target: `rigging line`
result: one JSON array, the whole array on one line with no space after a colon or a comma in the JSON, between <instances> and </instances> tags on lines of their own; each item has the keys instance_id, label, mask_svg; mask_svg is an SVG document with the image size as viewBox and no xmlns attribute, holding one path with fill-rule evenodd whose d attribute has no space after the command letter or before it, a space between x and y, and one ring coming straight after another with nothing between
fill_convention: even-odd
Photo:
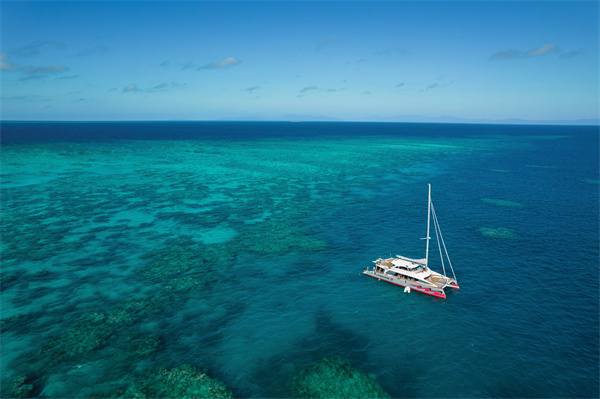
<instances>
[{"instance_id":1,"label":"rigging line","mask_svg":"<svg viewBox=\"0 0 600 399\"><path fill-rule=\"evenodd\" d=\"M442 247L440 244L440 240L441 232L439 228L439 224L437 221L437 217L432 203L431 205L432 213L434 224L434 228L436 236L438 247L440 253L440 257L443 270L444 276L446 276L445 270L444 261L442 253ZM442 241L443 243L443 238Z\"/></svg>"},{"instance_id":2,"label":"rigging line","mask_svg":"<svg viewBox=\"0 0 600 399\"><path fill-rule=\"evenodd\" d=\"M456 281L456 277L452 266L451 261L448 254L447 249L445 245L441 231L441 229L437 220L437 216L434 214L435 223L438 227L440 235L446 256L447 259L453 275L454 280Z\"/></svg>"}]
</instances>

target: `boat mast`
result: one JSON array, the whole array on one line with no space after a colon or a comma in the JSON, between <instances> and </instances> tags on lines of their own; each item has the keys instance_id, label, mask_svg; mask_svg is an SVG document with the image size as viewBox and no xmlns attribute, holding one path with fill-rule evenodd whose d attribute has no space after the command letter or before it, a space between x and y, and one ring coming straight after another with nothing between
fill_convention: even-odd
<instances>
[{"instance_id":1,"label":"boat mast","mask_svg":"<svg viewBox=\"0 0 600 399\"><path fill-rule=\"evenodd\" d=\"M431 184L428 184L429 188L428 203L428 207L427 228L427 235L425 239L427 240L426 243L426 265L428 268L428 255L429 251L430 231L430 226L431 206Z\"/></svg>"}]
</instances>

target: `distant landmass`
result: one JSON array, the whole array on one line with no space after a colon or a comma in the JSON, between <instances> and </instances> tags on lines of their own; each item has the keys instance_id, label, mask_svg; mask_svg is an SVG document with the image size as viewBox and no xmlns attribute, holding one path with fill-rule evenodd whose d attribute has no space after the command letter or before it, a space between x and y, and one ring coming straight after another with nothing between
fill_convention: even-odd
<instances>
[{"instance_id":1,"label":"distant landmass","mask_svg":"<svg viewBox=\"0 0 600 399\"><path fill-rule=\"evenodd\" d=\"M515 118L495 120L496 119L469 119L450 116L432 117L427 117L416 115L407 115L388 118L384 119L391 122L408 122L431 123L457 123L486 124L493 124L540 125L600 125L600 118L592 119L562 120L528 120Z\"/></svg>"},{"instance_id":2,"label":"distant landmass","mask_svg":"<svg viewBox=\"0 0 600 399\"><path fill-rule=\"evenodd\" d=\"M302 114L289 114L278 117L241 116L227 120L252 121L265 121L269 120L274 121L311 122L392 122L415 123L445 123L468 124L499 124L522 125L600 125L600 118L592 119L562 120L530 120L514 118L506 119L470 119L451 116L430 117L418 115L401 115L389 117L375 116L351 118L337 118L325 116Z\"/></svg>"},{"instance_id":3,"label":"distant landmass","mask_svg":"<svg viewBox=\"0 0 600 399\"><path fill-rule=\"evenodd\" d=\"M487 124L510 125L561 125L600 126L600 118L592 119L562 120L529 120L513 118L509 119L469 119L450 116L430 117L415 115L405 115L389 117L375 116L348 118L339 118L324 116L304 114L290 114L281 116L269 115L239 115L235 117L216 117L212 119L138 119L128 120L129 119L111 120L115 122L124 122L128 121L135 122L169 121L178 122L207 121L215 122L222 121L272 122L356 122L421 123L458 124ZM81 120L77 119L71 120L50 119L44 120L0 120L0 122L70 122L100 122L100 120Z\"/></svg>"}]
</instances>

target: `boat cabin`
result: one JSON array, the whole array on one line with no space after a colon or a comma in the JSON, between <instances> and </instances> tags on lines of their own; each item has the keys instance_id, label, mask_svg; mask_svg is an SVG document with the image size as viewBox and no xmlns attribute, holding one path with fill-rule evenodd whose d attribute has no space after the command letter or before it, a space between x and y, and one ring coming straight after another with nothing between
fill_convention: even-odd
<instances>
[{"instance_id":1,"label":"boat cabin","mask_svg":"<svg viewBox=\"0 0 600 399\"><path fill-rule=\"evenodd\" d=\"M396 255L396 258L381 259L381 258L375 261L376 265L374 269L375 272L393 277L401 278L406 280L418 282L426 282L428 277L432 274L432 271L428 269L424 260L417 260Z\"/></svg>"}]
</instances>

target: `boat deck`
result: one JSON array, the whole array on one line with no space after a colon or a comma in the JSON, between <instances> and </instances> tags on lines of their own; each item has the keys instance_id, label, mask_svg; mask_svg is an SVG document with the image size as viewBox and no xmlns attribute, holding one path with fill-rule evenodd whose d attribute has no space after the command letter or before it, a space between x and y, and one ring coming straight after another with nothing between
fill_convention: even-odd
<instances>
[{"instance_id":1,"label":"boat deck","mask_svg":"<svg viewBox=\"0 0 600 399\"><path fill-rule=\"evenodd\" d=\"M436 272L432 272L432 274L425 278L422 279L425 281L412 281L415 282L419 282L422 284L427 284L431 286L437 287L442 289L450 284L452 280ZM398 278L410 281L410 275L408 275L408 279L404 277L402 272L407 271L405 270L394 267L389 260L393 260L395 258L389 258L391 259L386 259L376 266L383 270L389 270L401 273L401 276L397 276L385 274L389 277ZM411 273L419 274L431 270L424 268L420 270L410 270ZM379 271L375 273L381 274Z\"/></svg>"}]
</instances>

